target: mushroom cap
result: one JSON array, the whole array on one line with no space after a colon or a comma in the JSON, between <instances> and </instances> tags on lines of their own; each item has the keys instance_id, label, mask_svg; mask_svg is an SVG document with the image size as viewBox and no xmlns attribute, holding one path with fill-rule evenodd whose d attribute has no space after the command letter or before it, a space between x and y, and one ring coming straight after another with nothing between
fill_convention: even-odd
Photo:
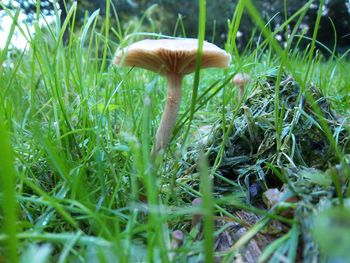
<instances>
[{"instance_id":1,"label":"mushroom cap","mask_svg":"<svg viewBox=\"0 0 350 263\"><path fill-rule=\"evenodd\" d=\"M114 63L118 65L139 67L156 72L163 75L166 75L170 73L179 74L189 74L195 71L197 55L198 43L198 39L162 39L156 40L146 39L134 43L130 45L123 50L117 52ZM203 46L202 59L201 68L217 67L222 68L227 68L231 60L231 56L222 49L211 43L204 41Z\"/></svg>"},{"instance_id":2,"label":"mushroom cap","mask_svg":"<svg viewBox=\"0 0 350 263\"><path fill-rule=\"evenodd\" d=\"M177 241L183 241L184 239L184 233L180 230L176 230L172 232L172 238Z\"/></svg>"},{"instance_id":3,"label":"mushroom cap","mask_svg":"<svg viewBox=\"0 0 350 263\"><path fill-rule=\"evenodd\" d=\"M235 85L241 86L246 84L251 80L251 76L249 74L245 73L237 73L232 80L232 83Z\"/></svg>"}]
</instances>

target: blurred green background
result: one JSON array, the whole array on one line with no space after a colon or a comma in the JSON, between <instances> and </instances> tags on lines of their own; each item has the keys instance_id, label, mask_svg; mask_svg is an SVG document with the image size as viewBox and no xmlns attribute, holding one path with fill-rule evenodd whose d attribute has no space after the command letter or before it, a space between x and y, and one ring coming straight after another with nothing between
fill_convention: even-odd
<instances>
[{"instance_id":1,"label":"blurred green background","mask_svg":"<svg viewBox=\"0 0 350 263\"><path fill-rule=\"evenodd\" d=\"M132 27L146 14L141 30L145 32L151 32L177 36L196 37L198 25L198 0L113 0L112 26L116 27L118 20L122 31ZM350 46L350 0L332 0L325 2L317 38L319 42L331 49L335 48L339 52L344 53ZM227 23L232 17L238 0L209 0L207 4L207 16L206 39L222 46L227 37ZM254 0L255 4L266 21L270 21L268 25L272 30L277 27L288 17L304 5L308 1L302 0ZM84 22L84 18L100 8L100 15L105 16L105 1L95 0L79 0L76 21L79 25ZM242 19L237 38L238 46L243 50L252 36L259 38L254 32L254 22L246 15ZM27 16L25 21L30 23L35 17L36 1L12 0L4 0L5 5L13 9L21 8ZM307 36L311 37L320 0L314 2L305 17L299 31ZM48 16L54 12L54 2L58 3L56 7L62 9L61 21L65 20L66 14L65 10L70 7L73 1L69 0L64 1L42 0L40 4L42 12L45 12ZM278 41L284 43L290 33L288 29L277 36ZM309 41L305 40L301 47L305 48ZM6 14L0 11L0 18ZM293 27L295 23L290 23L289 28ZM325 49L318 45L321 51ZM70 37L66 34L65 38Z\"/></svg>"}]
</instances>

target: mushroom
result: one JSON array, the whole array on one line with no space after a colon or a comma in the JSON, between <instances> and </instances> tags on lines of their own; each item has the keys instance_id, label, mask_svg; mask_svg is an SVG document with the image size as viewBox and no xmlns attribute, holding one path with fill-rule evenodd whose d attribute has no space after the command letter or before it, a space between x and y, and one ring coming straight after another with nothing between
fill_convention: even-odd
<instances>
[{"instance_id":1,"label":"mushroom","mask_svg":"<svg viewBox=\"0 0 350 263\"><path fill-rule=\"evenodd\" d=\"M172 235L171 248L175 250L175 249L179 248L182 244L184 240L184 233L180 230L176 230L172 232Z\"/></svg>"},{"instance_id":2,"label":"mushroom","mask_svg":"<svg viewBox=\"0 0 350 263\"><path fill-rule=\"evenodd\" d=\"M167 98L165 107L161 121L156 134L156 142L152 152L158 152L165 149L169 140L179 110L182 94L182 80L185 74L189 74L195 71L196 67L198 44L198 39L164 39L154 40L147 39L134 43L117 53L114 64L142 68L161 74L167 78ZM231 56L223 50L213 44L204 41L203 46L201 68L217 67L222 68L227 68L231 60Z\"/></svg>"},{"instance_id":3,"label":"mushroom","mask_svg":"<svg viewBox=\"0 0 350 263\"><path fill-rule=\"evenodd\" d=\"M251 79L251 76L249 74L245 73L237 73L232 80L233 85L238 86L240 89L240 99L243 96L244 90L245 85L249 83Z\"/></svg>"},{"instance_id":4,"label":"mushroom","mask_svg":"<svg viewBox=\"0 0 350 263\"><path fill-rule=\"evenodd\" d=\"M202 215L199 213L195 213L193 216L191 224L191 228L194 228L199 222L200 224L201 218L202 220ZM200 207L202 204L202 199L198 197L196 198L192 201L192 206L196 208Z\"/></svg>"},{"instance_id":5,"label":"mushroom","mask_svg":"<svg viewBox=\"0 0 350 263\"><path fill-rule=\"evenodd\" d=\"M171 262L175 262L174 261L176 255L175 251L183 244L184 238L184 233L180 230L176 230L172 232L172 237L170 247L172 251L172 252L169 253L169 257Z\"/></svg>"}]
</instances>

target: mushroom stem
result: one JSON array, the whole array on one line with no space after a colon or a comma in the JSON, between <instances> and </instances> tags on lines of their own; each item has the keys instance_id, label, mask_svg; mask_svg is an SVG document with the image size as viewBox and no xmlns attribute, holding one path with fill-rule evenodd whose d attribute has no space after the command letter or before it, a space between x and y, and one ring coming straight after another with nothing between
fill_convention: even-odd
<instances>
[{"instance_id":1,"label":"mushroom stem","mask_svg":"<svg viewBox=\"0 0 350 263\"><path fill-rule=\"evenodd\" d=\"M183 75L174 73L169 73L167 77L168 86L167 89L167 99L165 107L160 124L157 131L156 138L156 146L155 148L157 152L166 148L168 142L174 125L176 121L176 118L179 110L182 94L182 83Z\"/></svg>"}]
</instances>

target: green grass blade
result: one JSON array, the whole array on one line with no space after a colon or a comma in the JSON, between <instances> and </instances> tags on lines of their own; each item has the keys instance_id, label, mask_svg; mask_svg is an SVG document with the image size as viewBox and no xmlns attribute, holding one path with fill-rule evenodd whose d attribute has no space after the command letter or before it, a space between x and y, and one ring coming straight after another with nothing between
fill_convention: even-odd
<instances>
[{"instance_id":1,"label":"green grass blade","mask_svg":"<svg viewBox=\"0 0 350 263\"><path fill-rule=\"evenodd\" d=\"M0 190L3 194L2 205L1 211L2 210L4 215L3 224L0 230L7 235L8 239L6 245L6 255L9 261L14 263L18 262L18 257L17 253L18 247L18 241L16 236L17 232L17 204L15 196L16 180L16 173L13 165L14 163L14 159L9 134L5 126L4 122L2 118L0 118L0 147L1 151L0 158Z\"/></svg>"},{"instance_id":2,"label":"green grass blade","mask_svg":"<svg viewBox=\"0 0 350 263\"><path fill-rule=\"evenodd\" d=\"M204 0L200 0L198 1L199 5L199 15L198 36L198 47L195 73L193 87L192 92L192 96L190 108L189 122L186 131L185 135L184 140L185 141L184 146L186 145L186 141L191 127L192 121L194 115L195 109L198 93L198 89L200 78L200 70L202 62L203 43L205 38L206 18L206 1Z\"/></svg>"},{"instance_id":3,"label":"green grass blade","mask_svg":"<svg viewBox=\"0 0 350 263\"><path fill-rule=\"evenodd\" d=\"M210 176L208 169L208 163L206 157L202 151L199 162L200 170L200 187L202 199L203 217L204 246L205 262L208 263L214 262L214 203L212 189L212 184Z\"/></svg>"}]
</instances>

